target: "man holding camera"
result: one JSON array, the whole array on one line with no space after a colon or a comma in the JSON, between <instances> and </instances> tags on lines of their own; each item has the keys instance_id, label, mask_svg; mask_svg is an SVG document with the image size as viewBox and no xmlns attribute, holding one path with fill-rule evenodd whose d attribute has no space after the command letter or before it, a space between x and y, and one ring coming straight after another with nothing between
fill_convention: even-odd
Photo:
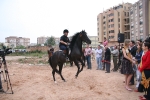
<instances>
[{"instance_id":1,"label":"man holding camera","mask_svg":"<svg viewBox=\"0 0 150 100\"><path fill-rule=\"evenodd\" d=\"M1 68L2 64L1 59L0 57L0 92L4 92L2 87L1 74Z\"/></svg>"}]
</instances>

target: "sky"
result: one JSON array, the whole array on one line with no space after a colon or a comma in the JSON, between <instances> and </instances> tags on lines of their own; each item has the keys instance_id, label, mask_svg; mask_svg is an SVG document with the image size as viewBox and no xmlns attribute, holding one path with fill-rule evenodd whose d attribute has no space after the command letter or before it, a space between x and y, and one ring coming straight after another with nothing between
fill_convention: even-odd
<instances>
[{"instance_id":1,"label":"sky","mask_svg":"<svg viewBox=\"0 0 150 100\"><path fill-rule=\"evenodd\" d=\"M10 36L14 36L30 38L30 43L36 43L37 41L37 37L44 36L50 36L59 37L63 34L63 30L68 28L69 32L69 36L71 36L77 32L79 32L83 30L85 30L89 36L97 36L97 15L105 10L122 3L122 2L127 3L125 2L134 3L138 0L0 0L0 42L5 42L5 38Z\"/></svg>"}]
</instances>

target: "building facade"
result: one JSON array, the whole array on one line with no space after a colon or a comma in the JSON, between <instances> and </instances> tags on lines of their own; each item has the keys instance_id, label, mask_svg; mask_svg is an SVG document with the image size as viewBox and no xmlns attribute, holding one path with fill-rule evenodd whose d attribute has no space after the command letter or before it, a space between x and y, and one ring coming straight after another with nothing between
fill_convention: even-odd
<instances>
[{"instance_id":1,"label":"building facade","mask_svg":"<svg viewBox=\"0 0 150 100\"><path fill-rule=\"evenodd\" d=\"M40 36L42 37L38 37L37 40L37 44L45 44L45 43L49 37L48 37Z\"/></svg>"},{"instance_id":2,"label":"building facade","mask_svg":"<svg viewBox=\"0 0 150 100\"><path fill-rule=\"evenodd\" d=\"M104 11L97 16L97 28L98 40L101 44L104 40L104 36L109 42L109 44L110 46L119 43L117 42L118 40L118 33L121 32L119 33L124 33L125 37L125 39L130 39L130 30L129 13L129 8L133 5L130 3L122 3L124 4L120 4L109 9L105 11Z\"/></svg>"},{"instance_id":3,"label":"building facade","mask_svg":"<svg viewBox=\"0 0 150 100\"><path fill-rule=\"evenodd\" d=\"M98 40L98 36L88 36L91 41L90 47L91 46L93 48L97 48L98 44L99 46L100 44Z\"/></svg>"},{"instance_id":4,"label":"building facade","mask_svg":"<svg viewBox=\"0 0 150 100\"><path fill-rule=\"evenodd\" d=\"M30 38L26 38L13 36L9 36L11 37L6 37L5 39L5 43L8 43L10 47L14 48L14 47L22 45L23 46L27 47L30 43Z\"/></svg>"},{"instance_id":5,"label":"building facade","mask_svg":"<svg viewBox=\"0 0 150 100\"><path fill-rule=\"evenodd\" d=\"M130 32L131 40L137 40L139 39L144 40L148 35L149 37L149 31L150 33L149 28L149 4L150 0L139 0L138 2L134 3L130 9Z\"/></svg>"},{"instance_id":6,"label":"building facade","mask_svg":"<svg viewBox=\"0 0 150 100\"><path fill-rule=\"evenodd\" d=\"M38 37L37 40L37 44L45 44L48 38L49 39L51 37L47 37L41 36L42 37ZM58 45L60 40L60 38L59 37L55 37L54 36L56 45Z\"/></svg>"}]
</instances>

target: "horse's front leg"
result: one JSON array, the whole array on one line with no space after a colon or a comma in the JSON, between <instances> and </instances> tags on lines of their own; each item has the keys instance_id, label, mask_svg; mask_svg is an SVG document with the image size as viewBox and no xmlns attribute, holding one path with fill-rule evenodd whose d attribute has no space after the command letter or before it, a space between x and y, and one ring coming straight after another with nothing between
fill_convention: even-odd
<instances>
[{"instance_id":1,"label":"horse's front leg","mask_svg":"<svg viewBox=\"0 0 150 100\"><path fill-rule=\"evenodd\" d=\"M80 71L80 67L77 59L75 59L74 62L78 69L76 74L75 77L77 78Z\"/></svg>"},{"instance_id":2,"label":"horse's front leg","mask_svg":"<svg viewBox=\"0 0 150 100\"><path fill-rule=\"evenodd\" d=\"M79 74L83 69L83 68L85 65L85 64L82 59L79 59L80 63L81 61L82 66L80 72L79 70Z\"/></svg>"}]
</instances>

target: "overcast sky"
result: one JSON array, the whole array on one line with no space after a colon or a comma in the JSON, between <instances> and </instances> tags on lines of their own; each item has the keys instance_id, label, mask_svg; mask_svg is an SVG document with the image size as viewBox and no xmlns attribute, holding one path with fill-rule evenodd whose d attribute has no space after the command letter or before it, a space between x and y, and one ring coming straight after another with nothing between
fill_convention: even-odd
<instances>
[{"instance_id":1,"label":"overcast sky","mask_svg":"<svg viewBox=\"0 0 150 100\"><path fill-rule=\"evenodd\" d=\"M51 36L60 37L63 33L64 28L69 30L69 36L73 35L73 34L82 30L83 29L91 36L96 36L97 34L97 15L103 11L103 9L105 10L109 8L117 5L120 3L125 2L134 3L138 0L0 0L0 42L5 42L5 37L12 36L25 37L30 38L30 43L36 43L37 41L37 37L44 36Z\"/></svg>"}]
</instances>

